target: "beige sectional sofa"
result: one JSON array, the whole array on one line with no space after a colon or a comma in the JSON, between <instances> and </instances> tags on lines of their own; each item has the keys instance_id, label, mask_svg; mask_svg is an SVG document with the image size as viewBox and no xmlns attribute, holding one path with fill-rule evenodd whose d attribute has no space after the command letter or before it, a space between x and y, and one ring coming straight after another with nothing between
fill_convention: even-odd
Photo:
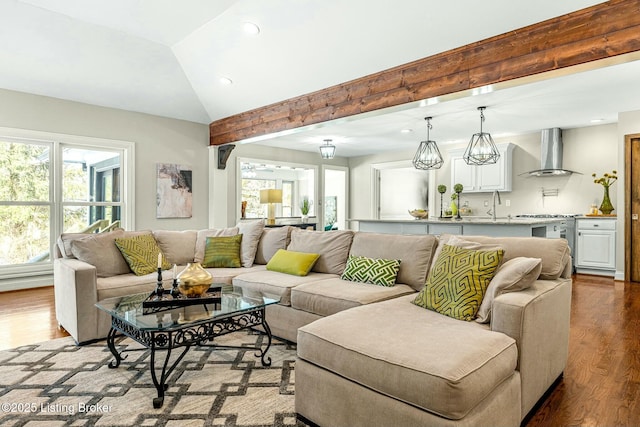
<instances>
[{"instance_id":1,"label":"beige sectional sofa","mask_svg":"<svg viewBox=\"0 0 640 427\"><path fill-rule=\"evenodd\" d=\"M346 231L316 232L289 227L261 229L258 236L254 228L254 245L243 246L243 267L235 269L209 269L217 282L230 283L247 291L280 296L280 304L267 307L267 320L274 335L297 342L298 354L296 365L296 411L304 418L320 426L423 425L465 426L490 425L518 425L563 371L567 360L571 289L569 249L564 239L463 237L467 243L499 246L504 249L504 262L517 257L541 258L540 267L528 288L487 298L491 316L490 323L457 320L412 304L417 292L422 288L443 244L453 242L453 236L393 235ZM59 321L79 343L104 337L109 329L109 318L94 308L94 303L105 297L153 290L157 275L137 276L127 273L100 278L95 266L76 258L71 248L78 235L62 236L55 265L56 313ZM349 255L401 260L395 285L390 287L341 280ZM215 233L238 233L237 228L214 231L153 231L154 236L170 262L182 264L196 259L203 235ZM295 251L318 253L320 257L307 276L295 276L265 269L276 250L284 248ZM251 246L256 246L250 263L244 263L249 258ZM106 246L110 238L103 237Z\"/></svg>"}]
</instances>

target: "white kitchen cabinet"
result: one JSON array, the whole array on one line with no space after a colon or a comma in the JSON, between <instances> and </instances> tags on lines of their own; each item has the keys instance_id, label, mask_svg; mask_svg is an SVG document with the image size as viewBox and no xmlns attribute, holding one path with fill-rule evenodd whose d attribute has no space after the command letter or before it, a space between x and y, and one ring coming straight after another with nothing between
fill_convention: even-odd
<instances>
[{"instance_id":1,"label":"white kitchen cabinet","mask_svg":"<svg viewBox=\"0 0 640 427\"><path fill-rule=\"evenodd\" d=\"M615 270L616 223L616 219L578 219L577 224L576 268L579 273L584 268L583 272L588 272L608 274Z\"/></svg>"},{"instance_id":2,"label":"white kitchen cabinet","mask_svg":"<svg viewBox=\"0 0 640 427\"><path fill-rule=\"evenodd\" d=\"M510 143L496 144L500 155L499 160L494 164L478 166L474 165L467 165L463 158L465 149L453 150L449 151L451 162L451 190L457 182L463 185L463 193L491 192L495 190L500 191L512 191L512 151L516 145Z\"/></svg>"}]
</instances>

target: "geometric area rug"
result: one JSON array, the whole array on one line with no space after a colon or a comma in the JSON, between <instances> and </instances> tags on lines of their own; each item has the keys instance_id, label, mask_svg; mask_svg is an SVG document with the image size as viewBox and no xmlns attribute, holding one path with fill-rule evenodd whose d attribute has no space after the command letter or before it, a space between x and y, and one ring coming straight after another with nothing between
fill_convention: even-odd
<instances>
[{"instance_id":1,"label":"geometric area rug","mask_svg":"<svg viewBox=\"0 0 640 427\"><path fill-rule=\"evenodd\" d=\"M28 345L0 352L0 426L176 426L306 426L296 418L294 404L294 367L296 348L294 344L274 338L267 355L271 358L272 365L264 368L252 349L214 349L210 347L192 347L169 378L163 406L157 409L153 408L152 399L157 396L149 370L149 350L128 352L118 368L111 369L107 366L113 358L104 341L77 347L70 336L33 345ZM256 332L241 331L215 338L218 345L251 346L266 344L266 337ZM117 337L116 342L118 349L143 347L127 337Z\"/></svg>"}]
</instances>

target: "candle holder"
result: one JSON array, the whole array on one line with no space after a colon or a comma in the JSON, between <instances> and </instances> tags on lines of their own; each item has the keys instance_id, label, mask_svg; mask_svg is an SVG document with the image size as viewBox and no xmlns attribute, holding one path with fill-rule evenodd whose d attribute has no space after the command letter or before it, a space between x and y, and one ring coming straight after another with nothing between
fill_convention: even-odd
<instances>
[{"instance_id":1,"label":"candle holder","mask_svg":"<svg viewBox=\"0 0 640 427\"><path fill-rule=\"evenodd\" d=\"M163 283L162 272L162 268L158 266L157 272L158 276L157 277L157 285L155 290L156 296L161 299L164 293Z\"/></svg>"},{"instance_id":2,"label":"candle holder","mask_svg":"<svg viewBox=\"0 0 640 427\"><path fill-rule=\"evenodd\" d=\"M177 298L181 295L180 294L178 287L178 282L177 278L174 277L172 284L172 288L170 292L170 294L173 298Z\"/></svg>"}]
</instances>

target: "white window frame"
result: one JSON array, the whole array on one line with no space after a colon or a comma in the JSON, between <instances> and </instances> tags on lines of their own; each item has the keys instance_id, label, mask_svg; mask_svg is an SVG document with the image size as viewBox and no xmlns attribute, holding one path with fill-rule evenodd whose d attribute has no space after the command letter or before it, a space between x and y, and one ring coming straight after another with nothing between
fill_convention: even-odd
<instances>
[{"instance_id":1,"label":"white window frame","mask_svg":"<svg viewBox=\"0 0 640 427\"><path fill-rule=\"evenodd\" d=\"M122 188L121 201L121 223L123 228L133 230L135 226L135 179L134 171L135 159L135 142L99 138L11 128L0 127L0 138L27 143L45 143L51 146L50 196L48 201L33 203L51 207L50 228L50 261L31 265L25 264L0 266L0 280L7 279L52 274L53 270L53 255L57 239L63 231L63 209L67 204L82 205L82 202L65 203L62 199L62 147L72 146L83 149L106 149L120 152L122 162L121 169ZM1 205L22 205L23 203L0 201Z\"/></svg>"}]
</instances>

